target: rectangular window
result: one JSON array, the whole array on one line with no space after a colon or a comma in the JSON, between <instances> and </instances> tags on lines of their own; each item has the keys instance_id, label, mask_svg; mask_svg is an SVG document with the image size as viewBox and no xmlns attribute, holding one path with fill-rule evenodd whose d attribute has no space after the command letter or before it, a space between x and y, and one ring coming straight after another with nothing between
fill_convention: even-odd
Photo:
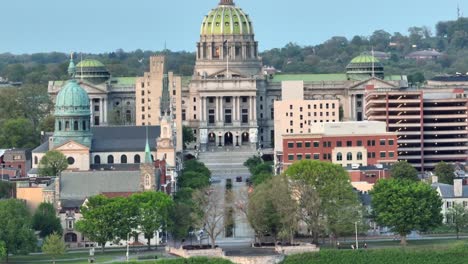
<instances>
[{"instance_id":1,"label":"rectangular window","mask_svg":"<svg viewBox=\"0 0 468 264\"><path fill-rule=\"evenodd\" d=\"M385 146L386 144L386 140L384 139L380 139L380 146Z\"/></svg>"},{"instance_id":2,"label":"rectangular window","mask_svg":"<svg viewBox=\"0 0 468 264\"><path fill-rule=\"evenodd\" d=\"M302 148L302 142L296 142L296 147L298 148Z\"/></svg>"},{"instance_id":3,"label":"rectangular window","mask_svg":"<svg viewBox=\"0 0 468 264\"><path fill-rule=\"evenodd\" d=\"M311 142L305 142L305 146L306 148L310 148L311 146Z\"/></svg>"},{"instance_id":4,"label":"rectangular window","mask_svg":"<svg viewBox=\"0 0 468 264\"><path fill-rule=\"evenodd\" d=\"M100 109L99 105L95 105L94 107L94 111L97 112L101 111L100 110Z\"/></svg>"},{"instance_id":5,"label":"rectangular window","mask_svg":"<svg viewBox=\"0 0 468 264\"><path fill-rule=\"evenodd\" d=\"M337 147L342 147L342 142L341 141L337 141L336 144Z\"/></svg>"},{"instance_id":6,"label":"rectangular window","mask_svg":"<svg viewBox=\"0 0 468 264\"><path fill-rule=\"evenodd\" d=\"M363 142L362 144L362 140L358 140L357 142L357 146L362 146Z\"/></svg>"},{"instance_id":7,"label":"rectangular window","mask_svg":"<svg viewBox=\"0 0 468 264\"><path fill-rule=\"evenodd\" d=\"M388 145L391 146L395 145L394 144L394 140L393 139L389 139L388 141Z\"/></svg>"},{"instance_id":8,"label":"rectangular window","mask_svg":"<svg viewBox=\"0 0 468 264\"><path fill-rule=\"evenodd\" d=\"M182 111L182 120L185 121L186 119L186 111L184 108Z\"/></svg>"},{"instance_id":9,"label":"rectangular window","mask_svg":"<svg viewBox=\"0 0 468 264\"><path fill-rule=\"evenodd\" d=\"M347 141L347 147L352 147L352 141Z\"/></svg>"},{"instance_id":10,"label":"rectangular window","mask_svg":"<svg viewBox=\"0 0 468 264\"><path fill-rule=\"evenodd\" d=\"M271 108L271 118L273 121L274 117L274 108Z\"/></svg>"},{"instance_id":11,"label":"rectangular window","mask_svg":"<svg viewBox=\"0 0 468 264\"><path fill-rule=\"evenodd\" d=\"M289 154L288 156L288 160L291 161L295 160L294 159L294 155L293 154Z\"/></svg>"},{"instance_id":12,"label":"rectangular window","mask_svg":"<svg viewBox=\"0 0 468 264\"><path fill-rule=\"evenodd\" d=\"M389 158L394 158L394 152L389 152L388 155Z\"/></svg>"},{"instance_id":13,"label":"rectangular window","mask_svg":"<svg viewBox=\"0 0 468 264\"><path fill-rule=\"evenodd\" d=\"M231 103L231 97L226 97L225 100L226 103Z\"/></svg>"},{"instance_id":14,"label":"rectangular window","mask_svg":"<svg viewBox=\"0 0 468 264\"><path fill-rule=\"evenodd\" d=\"M215 109L209 109L208 112L208 123L211 124L215 124Z\"/></svg>"},{"instance_id":15,"label":"rectangular window","mask_svg":"<svg viewBox=\"0 0 468 264\"><path fill-rule=\"evenodd\" d=\"M327 158L327 154L325 152L323 155L323 160L326 160Z\"/></svg>"},{"instance_id":16,"label":"rectangular window","mask_svg":"<svg viewBox=\"0 0 468 264\"><path fill-rule=\"evenodd\" d=\"M298 154L296 155L297 159L298 160L302 160L303 155L302 154Z\"/></svg>"},{"instance_id":17,"label":"rectangular window","mask_svg":"<svg viewBox=\"0 0 468 264\"><path fill-rule=\"evenodd\" d=\"M310 160L311 158L311 154L305 154L305 158L306 160Z\"/></svg>"},{"instance_id":18,"label":"rectangular window","mask_svg":"<svg viewBox=\"0 0 468 264\"><path fill-rule=\"evenodd\" d=\"M225 117L224 119L226 124L231 124L232 122L232 110L230 109L225 109Z\"/></svg>"},{"instance_id":19,"label":"rectangular window","mask_svg":"<svg viewBox=\"0 0 468 264\"><path fill-rule=\"evenodd\" d=\"M320 154L316 153L313 155L313 159L315 160L319 160L320 158Z\"/></svg>"},{"instance_id":20,"label":"rectangular window","mask_svg":"<svg viewBox=\"0 0 468 264\"><path fill-rule=\"evenodd\" d=\"M249 123L248 122L248 118L249 120L248 115L248 109L242 109L242 120L241 120L243 124Z\"/></svg>"},{"instance_id":21,"label":"rectangular window","mask_svg":"<svg viewBox=\"0 0 468 264\"><path fill-rule=\"evenodd\" d=\"M294 143L292 142L288 142L288 148L294 148Z\"/></svg>"},{"instance_id":22,"label":"rectangular window","mask_svg":"<svg viewBox=\"0 0 468 264\"><path fill-rule=\"evenodd\" d=\"M321 145L319 143L321 142L315 141L312 143L314 144L314 148L317 148Z\"/></svg>"},{"instance_id":23,"label":"rectangular window","mask_svg":"<svg viewBox=\"0 0 468 264\"><path fill-rule=\"evenodd\" d=\"M380 152L380 158L386 158L386 152Z\"/></svg>"},{"instance_id":24,"label":"rectangular window","mask_svg":"<svg viewBox=\"0 0 468 264\"><path fill-rule=\"evenodd\" d=\"M197 118L197 115L195 113L194 115L194 120L198 119Z\"/></svg>"},{"instance_id":25,"label":"rectangular window","mask_svg":"<svg viewBox=\"0 0 468 264\"><path fill-rule=\"evenodd\" d=\"M194 102L196 102L196 98L194 96L193 101Z\"/></svg>"}]
</instances>

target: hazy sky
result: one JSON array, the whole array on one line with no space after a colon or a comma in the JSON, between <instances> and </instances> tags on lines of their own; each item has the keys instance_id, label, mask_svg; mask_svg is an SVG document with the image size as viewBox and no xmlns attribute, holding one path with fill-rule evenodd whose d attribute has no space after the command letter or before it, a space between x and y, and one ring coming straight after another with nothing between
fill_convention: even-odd
<instances>
[{"instance_id":1,"label":"hazy sky","mask_svg":"<svg viewBox=\"0 0 468 264\"><path fill-rule=\"evenodd\" d=\"M166 41L168 49L193 51L199 35L200 25L204 15L217 5L220 0L38 0L0 0L0 52L24 53L58 51L65 52L109 52L121 48L127 51L136 49L151 50L162 50ZM252 17L256 34L261 50L284 46L287 42L295 42L302 45L318 44L334 36L345 36L349 38L355 35L369 36L376 29L384 29L391 33L399 31L406 34L408 27L428 25L433 29L437 21L456 19L458 3L463 13L468 14L468 0L348 0L344 1L332 0L319 1L313 0L269 0L235 0L236 4Z\"/></svg>"}]
</instances>

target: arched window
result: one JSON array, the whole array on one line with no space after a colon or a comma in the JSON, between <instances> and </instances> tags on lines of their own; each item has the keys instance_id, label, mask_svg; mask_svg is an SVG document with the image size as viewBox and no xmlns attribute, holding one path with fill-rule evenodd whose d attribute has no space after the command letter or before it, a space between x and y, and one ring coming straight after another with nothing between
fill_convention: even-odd
<instances>
[{"instance_id":1,"label":"arched window","mask_svg":"<svg viewBox=\"0 0 468 264\"><path fill-rule=\"evenodd\" d=\"M61 131L62 129L62 123L60 120L58 123L58 130Z\"/></svg>"},{"instance_id":2,"label":"arched window","mask_svg":"<svg viewBox=\"0 0 468 264\"><path fill-rule=\"evenodd\" d=\"M65 131L69 131L70 129L70 122L69 121L65 121Z\"/></svg>"},{"instance_id":3,"label":"arched window","mask_svg":"<svg viewBox=\"0 0 468 264\"><path fill-rule=\"evenodd\" d=\"M86 129L87 125L86 127L86 121L82 121L82 130L85 131L86 131L87 127Z\"/></svg>"},{"instance_id":4,"label":"arched window","mask_svg":"<svg viewBox=\"0 0 468 264\"><path fill-rule=\"evenodd\" d=\"M362 160L363 159L363 155L362 152L358 152L357 155L357 160Z\"/></svg>"},{"instance_id":5,"label":"arched window","mask_svg":"<svg viewBox=\"0 0 468 264\"><path fill-rule=\"evenodd\" d=\"M79 130L78 125L78 121L74 121L74 131L78 131Z\"/></svg>"},{"instance_id":6,"label":"arched window","mask_svg":"<svg viewBox=\"0 0 468 264\"><path fill-rule=\"evenodd\" d=\"M349 152L347 154L347 161L351 161L352 159L352 154L353 153Z\"/></svg>"},{"instance_id":7,"label":"arched window","mask_svg":"<svg viewBox=\"0 0 468 264\"><path fill-rule=\"evenodd\" d=\"M101 159L99 155L96 155L94 158L94 164L101 164Z\"/></svg>"},{"instance_id":8,"label":"arched window","mask_svg":"<svg viewBox=\"0 0 468 264\"><path fill-rule=\"evenodd\" d=\"M67 233L64 238L65 242L71 243L76 242L77 242L77 235L74 233Z\"/></svg>"},{"instance_id":9,"label":"arched window","mask_svg":"<svg viewBox=\"0 0 468 264\"><path fill-rule=\"evenodd\" d=\"M109 164L113 164L114 163L114 159L113 155L109 155L107 159L107 163Z\"/></svg>"},{"instance_id":10,"label":"arched window","mask_svg":"<svg viewBox=\"0 0 468 264\"><path fill-rule=\"evenodd\" d=\"M126 122L129 123L132 121L132 117L131 110L127 110L126 113Z\"/></svg>"},{"instance_id":11,"label":"arched window","mask_svg":"<svg viewBox=\"0 0 468 264\"><path fill-rule=\"evenodd\" d=\"M36 156L34 156L34 164L37 165L38 163L38 157Z\"/></svg>"},{"instance_id":12,"label":"arched window","mask_svg":"<svg viewBox=\"0 0 468 264\"><path fill-rule=\"evenodd\" d=\"M339 152L337 154L337 161L342 161L343 157L342 158L342 154L343 153Z\"/></svg>"},{"instance_id":13,"label":"arched window","mask_svg":"<svg viewBox=\"0 0 468 264\"><path fill-rule=\"evenodd\" d=\"M122 155L121 158L121 164L126 164L127 162L127 156L126 155Z\"/></svg>"},{"instance_id":14,"label":"arched window","mask_svg":"<svg viewBox=\"0 0 468 264\"><path fill-rule=\"evenodd\" d=\"M134 162L135 164L139 164L141 161L140 155L136 154L134 157Z\"/></svg>"}]
</instances>

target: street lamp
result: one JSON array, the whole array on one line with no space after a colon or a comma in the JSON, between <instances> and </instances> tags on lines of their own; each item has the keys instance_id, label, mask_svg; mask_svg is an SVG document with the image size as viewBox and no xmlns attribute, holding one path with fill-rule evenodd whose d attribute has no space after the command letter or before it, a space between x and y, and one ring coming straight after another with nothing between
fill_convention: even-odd
<instances>
[{"instance_id":1,"label":"street lamp","mask_svg":"<svg viewBox=\"0 0 468 264\"><path fill-rule=\"evenodd\" d=\"M129 233L127 233L127 240L126 255L126 262L129 262Z\"/></svg>"},{"instance_id":2,"label":"street lamp","mask_svg":"<svg viewBox=\"0 0 468 264\"><path fill-rule=\"evenodd\" d=\"M355 225L355 241L356 249L359 249L358 240L357 223L358 223L356 220Z\"/></svg>"}]
</instances>

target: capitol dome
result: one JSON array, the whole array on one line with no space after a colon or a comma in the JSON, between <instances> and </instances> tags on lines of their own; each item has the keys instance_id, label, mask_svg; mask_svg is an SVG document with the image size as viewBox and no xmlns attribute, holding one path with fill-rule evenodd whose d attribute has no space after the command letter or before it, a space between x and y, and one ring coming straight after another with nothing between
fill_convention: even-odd
<instances>
[{"instance_id":1,"label":"capitol dome","mask_svg":"<svg viewBox=\"0 0 468 264\"><path fill-rule=\"evenodd\" d=\"M352 59L350 63L346 67L346 73L349 79L353 79L358 80L367 79L373 76L383 79L384 77L384 67L382 63L378 59L371 55L367 54L362 54Z\"/></svg>"},{"instance_id":2,"label":"capitol dome","mask_svg":"<svg viewBox=\"0 0 468 264\"><path fill-rule=\"evenodd\" d=\"M105 82L110 79L110 74L108 70L105 65L101 62L97 60L91 59L86 59L79 62L76 66L76 79L84 79L93 83L98 84Z\"/></svg>"},{"instance_id":3,"label":"capitol dome","mask_svg":"<svg viewBox=\"0 0 468 264\"><path fill-rule=\"evenodd\" d=\"M221 0L218 6L210 11L208 15L206 15L202 23L201 28L201 35L253 35L254 33L251 20L247 14L240 8L236 6L233 0Z\"/></svg>"}]
</instances>

